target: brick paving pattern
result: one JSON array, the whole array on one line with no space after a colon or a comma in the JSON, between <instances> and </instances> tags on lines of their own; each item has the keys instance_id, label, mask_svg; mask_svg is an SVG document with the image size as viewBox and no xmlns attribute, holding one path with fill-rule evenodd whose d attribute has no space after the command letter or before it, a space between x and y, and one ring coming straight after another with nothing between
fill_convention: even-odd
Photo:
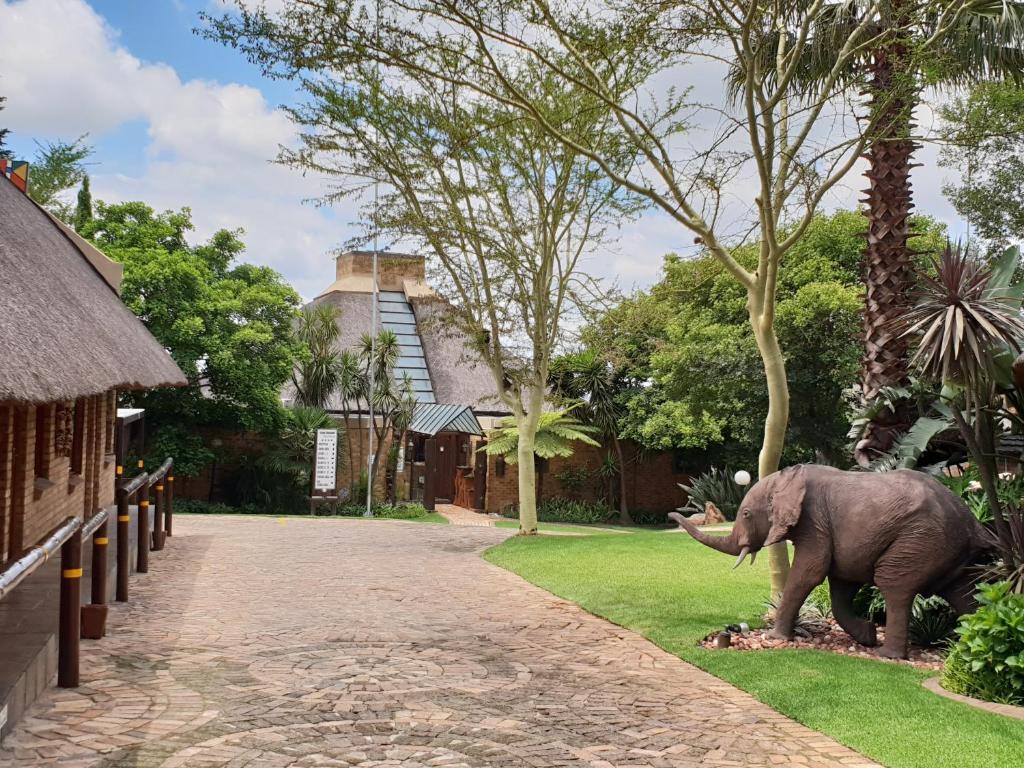
<instances>
[{"instance_id":1,"label":"brick paving pattern","mask_svg":"<svg viewBox=\"0 0 1024 768\"><path fill-rule=\"evenodd\" d=\"M110 634L102 641L83 641L83 685L75 691L47 691L0 750L2 768L50 765L147 768L317 768L323 766L494 766L532 768L543 766L832 766L873 766L863 757L755 702L751 697L664 652L637 635L607 623L481 560L479 552L512 532L501 528L438 526L392 521L336 521L260 518L181 517L175 523L175 538L132 583L132 602L112 608Z\"/></svg>"},{"instance_id":2,"label":"brick paving pattern","mask_svg":"<svg viewBox=\"0 0 1024 768\"><path fill-rule=\"evenodd\" d=\"M478 512L451 504L437 504L436 511L447 519L451 525L464 526L490 527L494 527L494 520L486 514Z\"/></svg>"}]
</instances>

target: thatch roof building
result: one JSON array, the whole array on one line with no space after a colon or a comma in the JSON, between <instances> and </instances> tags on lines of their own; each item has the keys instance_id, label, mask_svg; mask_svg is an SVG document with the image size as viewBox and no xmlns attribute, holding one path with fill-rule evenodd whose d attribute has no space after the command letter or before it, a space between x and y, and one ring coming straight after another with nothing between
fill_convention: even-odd
<instances>
[{"instance_id":1,"label":"thatch roof building","mask_svg":"<svg viewBox=\"0 0 1024 768\"><path fill-rule=\"evenodd\" d=\"M401 358L395 375L411 374L419 402L425 404L468 405L479 416L504 416L510 412L497 398L492 373L474 354L463 335L445 317L451 310L449 305L437 296L425 281L425 263L422 256L386 252L380 254L378 269L378 328L395 330L401 346ZM338 257L336 265L336 280L314 299L314 304L329 303L339 308L339 346L344 349L356 347L362 335L371 331L373 303L372 252L350 251ZM339 402L331 405L330 410L341 410Z\"/></svg>"},{"instance_id":2,"label":"thatch roof building","mask_svg":"<svg viewBox=\"0 0 1024 768\"><path fill-rule=\"evenodd\" d=\"M168 353L118 297L120 267L56 220L8 181L0 179L0 357L0 402L43 403L99 394L112 390L142 389L187 384L186 379Z\"/></svg>"}]
</instances>

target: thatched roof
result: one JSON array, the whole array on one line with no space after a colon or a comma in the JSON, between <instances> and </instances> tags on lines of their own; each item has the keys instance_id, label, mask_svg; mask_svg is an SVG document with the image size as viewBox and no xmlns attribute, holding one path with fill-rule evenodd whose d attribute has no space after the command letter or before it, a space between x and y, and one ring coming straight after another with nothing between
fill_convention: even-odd
<instances>
[{"instance_id":1,"label":"thatched roof","mask_svg":"<svg viewBox=\"0 0 1024 768\"><path fill-rule=\"evenodd\" d=\"M6 180L0 179L0 376L0 401L49 402L102 393L111 389L130 390L187 384L186 378L163 347L123 303L98 270L48 214Z\"/></svg>"},{"instance_id":2,"label":"thatched roof","mask_svg":"<svg viewBox=\"0 0 1024 768\"><path fill-rule=\"evenodd\" d=\"M410 297L437 404L468 405L478 414L508 414L508 409L498 401L491 373L473 354L466 343L465 337L443 320L449 305L440 299ZM372 302L372 294L361 292L331 291L313 300L315 304L333 304L339 308L339 346L343 349L355 347L362 335L370 331ZM340 399L329 404L329 410L341 410Z\"/></svg>"}]
</instances>

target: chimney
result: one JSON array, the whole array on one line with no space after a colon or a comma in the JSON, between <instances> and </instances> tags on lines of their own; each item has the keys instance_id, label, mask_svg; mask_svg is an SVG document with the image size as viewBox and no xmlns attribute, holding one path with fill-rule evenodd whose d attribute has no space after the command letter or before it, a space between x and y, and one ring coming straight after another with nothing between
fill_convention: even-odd
<instances>
[{"instance_id":1,"label":"chimney","mask_svg":"<svg viewBox=\"0 0 1024 768\"><path fill-rule=\"evenodd\" d=\"M0 174L8 179L22 192L27 194L27 190L29 171L29 163L26 161L19 161L0 158Z\"/></svg>"}]
</instances>

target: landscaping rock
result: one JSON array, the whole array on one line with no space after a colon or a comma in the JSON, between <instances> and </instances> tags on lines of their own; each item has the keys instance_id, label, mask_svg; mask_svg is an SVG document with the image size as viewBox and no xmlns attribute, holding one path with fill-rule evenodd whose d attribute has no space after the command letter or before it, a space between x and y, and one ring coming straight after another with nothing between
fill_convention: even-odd
<instances>
[{"instance_id":1,"label":"landscaping rock","mask_svg":"<svg viewBox=\"0 0 1024 768\"><path fill-rule=\"evenodd\" d=\"M750 651L785 648L810 649L863 658L870 658L910 665L917 668L937 671L943 668L943 655L936 650L911 647L908 660L888 660L878 655L878 648L859 645L832 619L824 620L805 631L806 637L798 636L789 641L770 637L767 629L760 629L740 634L734 632L731 637L731 650ZM710 649L721 649L716 640L720 632L714 632L702 642L703 647ZM884 627L877 630L879 647L884 640Z\"/></svg>"},{"instance_id":2,"label":"landscaping rock","mask_svg":"<svg viewBox=\"0 0 1024 768\"><path fill-rule=\"evenodd\" d=\"M726 519L724 515L713 502L709 501L705 503L704 520L703 525L718 524L725 523Z\"/></svg>"}]
</instances>

